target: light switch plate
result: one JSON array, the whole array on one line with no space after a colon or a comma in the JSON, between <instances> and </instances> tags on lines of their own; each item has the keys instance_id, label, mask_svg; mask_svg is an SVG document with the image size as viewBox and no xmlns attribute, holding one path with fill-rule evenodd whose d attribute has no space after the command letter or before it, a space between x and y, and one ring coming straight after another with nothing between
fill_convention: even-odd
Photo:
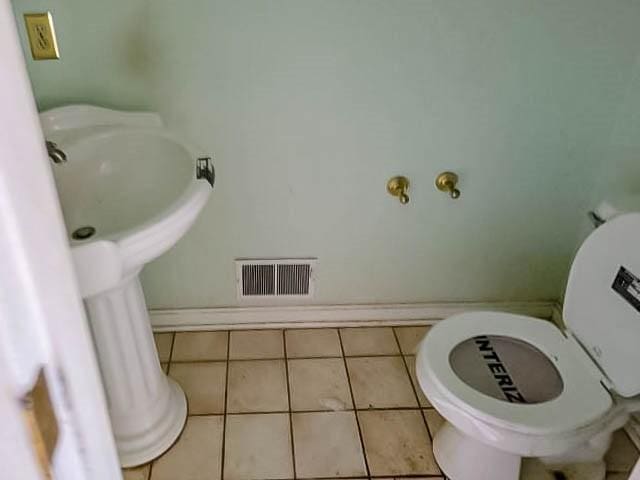
<instances>
[{"instance_id":1,"label":"light switch plate","mask_svg":"<svg viewBox=\"0 0 640 480\"><path fill-rule=\"evenodd\" d=\"M32 56L34 60L56 59L60 59L52 17L49 11L45 13L32 13L24 14L25 23L30 45Z\"/></svg>"}]
</instances>

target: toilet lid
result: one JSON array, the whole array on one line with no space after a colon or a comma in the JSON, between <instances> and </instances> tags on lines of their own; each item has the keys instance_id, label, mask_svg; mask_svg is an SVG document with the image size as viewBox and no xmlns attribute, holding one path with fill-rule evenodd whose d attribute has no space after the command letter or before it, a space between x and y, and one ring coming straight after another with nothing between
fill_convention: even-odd
<instances>
[{"instance_id":1,"label":"toilet lid","mask_svg":"<svg viewBox=\"0 0 640 480\"><path fill-rule=\"evenodd\" d=\"M612 399L597 377L569 345L559 329L550 322L523 316L496 312L472 312L451 317L433 327L420 345L416 362L418 380L428 397L433 394L439 402L447 402L467 413L490 424L530 434L547 434L569 431L589 424L604 415L611 407Z\"/></svg>"},{"instance_id":2,"label":"toilet lid","mask_svg":"<svg viewBox=\"0 0 640 480\"><path fill-rule=\"evenodd\" d=\"M630 213L614 218L592 232L580 248L571 267L564 303L564 319L567 326L606 375L617 393L628 398L640 393L640 376L637 371L640 364L640 213Z\"/></svg>"}]
</instances>

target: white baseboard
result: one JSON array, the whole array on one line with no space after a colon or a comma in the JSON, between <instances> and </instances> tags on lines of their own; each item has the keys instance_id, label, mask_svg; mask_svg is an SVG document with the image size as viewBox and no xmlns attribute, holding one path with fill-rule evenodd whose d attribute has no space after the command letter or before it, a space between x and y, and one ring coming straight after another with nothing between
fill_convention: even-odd
<instances>
[{"instance_id":1,"label":"white baseboard","mask_svg":"<svg viewBox=\"0 0 640 480\"><path fill-rule=\"evenodd\" d=\"M260 307L231 307L196 309L150 310L151 323L154 331L220 330L235 329L279 328L307 328L337 326L358 326L428 324L458 313L476 310L501 311L548 319L552 317L556 303L552 301L537 301L533 302L471 302L347 305Z\"/></svg>"}]
</instances>

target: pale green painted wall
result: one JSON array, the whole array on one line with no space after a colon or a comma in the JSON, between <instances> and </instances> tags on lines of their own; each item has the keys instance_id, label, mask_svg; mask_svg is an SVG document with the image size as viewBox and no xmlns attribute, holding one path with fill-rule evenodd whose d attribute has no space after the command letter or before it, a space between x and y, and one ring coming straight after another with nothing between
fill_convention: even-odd
<instances>
[{"instance_id":1,"label":"pale green painted wall","mask_svg":"<svg viewBox=\"0 0 640 480\"><path fill-rule=\"evenodd\" d=\"M236 304L233 258L245 256L318 256L318 303L552 299L559 297L571 257L586 228L585 211L593 205L607 155L618 154L611 135L626 114L638 116L638 109L623 113L633 79L639 77L635 61L640 50L640 2L624 0L432 0L412 1L298 0L282 1L205 0L13 0L17 13L50 9L54 15L62 56L60 62L27 62L40 108L72 102L90 102L123 109L143 108L159 111L170 126L215 155L218 180L214 194L196 226L171 252L147 267L142 281L151 307L219 306ZM460 173L462 197L453 202L432 187L435 175L446 168ZM412 180L411 203L404 208L384 192L386 179L401 172Z\"/></svg>"},{"instance_id":2,"label":"pale green painted wall","mask_svg":"<svg viewBox=\"0 0 640 480\"><path fill-rule=\"evenodd\" d=\"M610 136L606 145L605 162L601 165L602 170L599 176L599 187L597 191L599 196L614 194L611 192L624 192L640 194L640 52L637 52L634 70L625 87L623 101L619 104Z\"/></svg>"}]
</instances>

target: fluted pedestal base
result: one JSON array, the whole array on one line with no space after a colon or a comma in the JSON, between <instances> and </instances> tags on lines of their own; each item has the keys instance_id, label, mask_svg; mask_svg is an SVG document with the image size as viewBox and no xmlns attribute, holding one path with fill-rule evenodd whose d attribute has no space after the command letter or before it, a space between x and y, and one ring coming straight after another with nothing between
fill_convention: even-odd
<instances>
[{"instance_id":1,"label":"fluted pedestal base","mask_svg":"<svg viewBox=\"0 0 640 480\"><path fill-rule=\"evenodd\" d=\"M180 433L186 420L187 408L185 396L180 386L166 376L162 370L158 358L141 285L137 274L123 282L119 287L86 299L85 303L88 313L109 408L112 426L121 463L125 467L143 464L157 457L171 446Z\"/></svg>"}]
</instances>

